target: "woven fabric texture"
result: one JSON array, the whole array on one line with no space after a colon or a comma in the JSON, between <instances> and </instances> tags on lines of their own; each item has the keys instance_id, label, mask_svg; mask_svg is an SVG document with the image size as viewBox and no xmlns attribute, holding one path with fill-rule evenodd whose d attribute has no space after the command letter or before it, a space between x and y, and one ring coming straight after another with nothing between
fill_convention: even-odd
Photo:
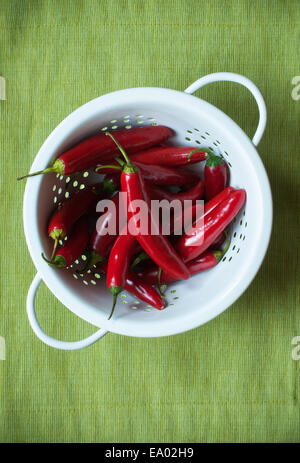
<instances>
[{"instance_id":1,"label":"woven fabric texture","mask_svg":"<svg viewBox=\"0 0 300 463\"><path fill-rule=\"evenodd\" d=\"M6 348L6 360L0 360L0 442L299 442L300 434L299 360L293 359L293 338L300 335L300 287L299 283L300 239L300 185L299 126L300 102L293 78L300 74L299 51L300 5L298 1L198 1L194 0L38 1L0 0L0 74L5 80L5 99L0 100L1 148L1 281L0 337ZM274 226L269 251L253 283L232 307L210 323L186 333L165 338L141 339L110 334L84 351L69 352L57 351L41 343L32 332L27 319L25 305L27 292L35 272L25 241L22 218L23 183L16 181L16 177L28 171L37 152L49 133L73 110L93 98L118 89L142 86L166 87L181 90L203 75L219 71L231 71L245 75L257 84L265 98L268 110L268 125L259 150L271 181L274 204ZM76 340L93 333L96 329L71 313L42 284L37 297L38 317L45 331L59 339ZM233 117L249 136L255 132L258 116L254 100L246 89L232 83L216 83L196 93Z\"/></svg>"}]
</instances>

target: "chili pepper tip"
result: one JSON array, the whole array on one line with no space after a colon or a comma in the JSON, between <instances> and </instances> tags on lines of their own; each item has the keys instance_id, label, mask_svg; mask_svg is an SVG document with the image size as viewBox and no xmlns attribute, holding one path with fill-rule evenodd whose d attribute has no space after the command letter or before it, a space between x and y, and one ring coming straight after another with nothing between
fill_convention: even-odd
<instances>
[{"instance_id":1,"label":"chili pepper tip","mask_svg":"<svg viewBox=\"0 0 300 463\"><path fill-rule=\"evenodd\" d=\"M208 152L205 149L197 148L193 150L188 154L188 156L187 161L190 162L191 158L192 155L198 152Z\"/></svg>"},{"instance_id":2,"label":"chili pepper tip","mask_svg":"<svg viewBox=\"0 0 300 463\"><path fill-rule=\"evenodd\" d=\"M200 151L203 152L207 153L208 156L209 154L209 157L212 153L213 154L211 150L206 148L197 148L193 150L192 150L189 154L187 159L189 163L191 159L191 156L195 153Z\"/></svg>"}]
</instances>

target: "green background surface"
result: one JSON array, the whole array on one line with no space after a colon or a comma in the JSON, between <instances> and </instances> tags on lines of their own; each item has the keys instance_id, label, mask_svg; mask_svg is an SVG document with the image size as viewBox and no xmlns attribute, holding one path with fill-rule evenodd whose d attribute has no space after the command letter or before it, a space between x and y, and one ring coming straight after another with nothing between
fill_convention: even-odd
<instances>
[{"instance_id":1,"label":"green background surface","mask_svg":"<svg viewBox=\"0 0 300 463\"><path fill-rule=\"evenodd\" d=\"M299 125L300 102L291 97L293 76L300 75L299 50L300 3L296 1L154 1L22 1L0 0L0 73L6 80L6 101L0 101L1 147L1 303L0 334L6 340L6 361L0 361L0 442L27 442L296 442L300 440L299 387L299 362L292 359L292 337L300 335L299 296L299 232L300 192ZM138 86L158 86L182 90L202 75L219 71L232 71L246 75L256 83L264 95L268 110L268 126L259 150L270 178L274 202L274 228L267 257L252 285L232 307L210 323L186 333L165 338L141 339L110 334L84 351L69 352L57 351L45 345L36 338L28 323L25 308L26 294L35 272L24 238L22 218L23 183L16 182L16 177L28 171L37 152L45 139L61 120L83 103L110 91ZM42 326L50 335L66 340L76 340L93 333L95 329L71 313L42 285L37 296L38 316ZM250 135L254 133L258 117L256 104L246 89L232 83L216 83L196 93L227 112Z\"/></svg>"}]
</instances>

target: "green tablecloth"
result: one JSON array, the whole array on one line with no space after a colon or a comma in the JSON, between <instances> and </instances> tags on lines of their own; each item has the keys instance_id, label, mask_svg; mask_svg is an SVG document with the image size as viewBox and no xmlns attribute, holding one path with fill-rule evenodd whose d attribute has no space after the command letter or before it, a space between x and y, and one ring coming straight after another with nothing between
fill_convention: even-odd
<instances>
[{"instance_id":1,"label":"green tablecloth","mask_svg":"<svg viewBox=\"0 0 300 463\"><path fill-rule=\"evenodd\" d=\"M300 437L299 361L292 359L292 338L300 335L299 296L300 187L299 132L300 101L292 98L292 79L299 74L299 25L300 5L298 1L154 1L25 1L2 0L0 11L0 74L6 79L6 100L0 101L1 145L1 306L0 333L6 344L6 360L0 360L0 441L53 442L232 442L273 441L296 442ZM36 338L28 324L25 308L26 295L35 271L26 246L22 223L22 203L24 183L16 183L16 177L28 171L36 153L47 136L65 116L87 101L114 90L138 86L159 86L182 90L202 75L218 71L232 71L246 75L258 85L264 95L268 109L268 126L259 150L270 177L274 200L274 229L268 254L255 280L238 302L216 319L200 328L177 336L154 339L139 339L111 334L85 351L69 352L57 351L43 344ZM42 325L49 334L65 340L77 340L96 330L72 314L42 285L37 297L38 315ZM257 122L257 108L250 94L238 85L219 83L201 90L201 96L227 112L250 135L254 133Z\"/></svg>"}]
</instances>

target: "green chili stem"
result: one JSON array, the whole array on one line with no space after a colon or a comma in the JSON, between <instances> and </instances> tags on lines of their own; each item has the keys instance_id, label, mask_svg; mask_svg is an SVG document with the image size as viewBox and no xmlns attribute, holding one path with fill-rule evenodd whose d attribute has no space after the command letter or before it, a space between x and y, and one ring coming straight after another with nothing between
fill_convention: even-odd
<instances>
[{"instance_id":1,"label":"green chili stem","mask_svg":"<svg viewBox=\"0 0 300 463\"><path fill-rule=\"evenodd\" d=\"M100 166L95 169L96 172L98 172L98 170L106 168L110 168L115 169L121 171L122 171L122 168L120 166L108 165L102 165L104 166Z\"/></svg>"},{"instance_id":2,"label":"green chili stem","mask_svg":"<svg viewBox=\"0 0 300 463\"><path fill-rule=\"evenodd\" d=\"M126 164L125 163L120 157L116 157L115 159L122 167Z\"/></svg>"},{"instance_id":3,"label":"green chili stem","mask_svg":"<svg viewBox=\"0 0 300 463\"><path fill-rule=\"evenodd\" d=\"M48 260L43 253L41 255L44 261L48 263L50 265L54 265L51 258L51 260Z\"/></svg>"},{"instance_id":4,"label":"green chili stem","mask_svg":"<svg viewBox=\"0 0 300 463\"><path fill-rule=\"evenodd\" d=\"M226 243L225 247L223 251L223 255L228 251L230 244L230 238L227 230L224 230L224 233L226 237Z\"/></svg>"},{"instance_id":5,"label":"green chili stem","mask_svg":"<svg viewBox=\"0 0 300 463\"><path fill-rule=\"evenodd\" d=\"M64 163L59 159L58 159L54 162L53 166L51 166L41 171L36 172L17 178L17 180L21 180L25 178L31 177L47 173L52 173L50 172L58 173L62 175L64 175Z\"/></svg>"},{"instance_id":6,"label":"green chili stem","mask_svg":"<svg viewBox=\"0 0 300 463\"><path fill-rule=\"evenodd\" d=\"M109 314L108 320L110 320L114 312L117 300L118 294L114 294L113 297L113 303L110 315Z\"/></svg>"},{"instance_id":7,"label":"green chili stem","mask_svg":"<svg viewBox=\"0 0 300 463\"><path fill-rule=\"evenodd\" d=\"M123 148L120 144L111 133L107 131L107 132L104 133L111 138L115 143L118 147L124 158L126 162L127 166L132 166L132 164L128 156Z\"/></svg>"},{"instance_id":8,"label":"green chili stem","mask_svg":"<svg viewBox=\"0 0 300 463\"><path fill-rule=\"evenodd\" d=\"M51 262L52 262L55 255L56 250L59 242L59 239L57 238L55 238L54 243L53 250L50 258Z\"/></svg>"},{"instance_id":9,"label":"green chili stem","mask_svg":"<svg viewBox=\"0 0 300 463\"><path fill-rule=\"evenodd\" d=\"M119 286L114 286L110 287L110 292L112 293L113 297L113 304L110 315L109 316L108 320L110 320L114 312L115 306L116 306L117 298L120 292L122 292L123 288Z\"/></svg>"},{"instance_id":10,"label":"green chili stem","mask_svg":"<svg viewBox=\"0 0 300 463\"><path fill-rule=\"evenodd\" d=\"M21 177L18 177L17 180L23 180L23 179L39 175L52 172L57 172L57 171L54 167L50 167L41 171L33 172L35 173L25 175Z\"/></svg>"},{"instance_id":11,"label":"green chili stem","mask_svg":"<svg viewBox=\"0 0 300 463\"><path fill-rule=\"evenodd\" d=\"M161 287L161 280L162 268L159 267L158 270L157 278L158 280L158 288L160 295L164 297L166 295L162 292Z\"/></svg>"},{"instance_id":12,"label":"green chili stem","mask_svg":"<svg viewBox=\"0 0 300 463\"><path fill-rule=\"evenodd\" d=\"M136 257L136 258L131 265L131 269L135 268L139 263L145 260L149 259L149 257L147 253L143 251Z\"/></svg>"}]
</instances>

